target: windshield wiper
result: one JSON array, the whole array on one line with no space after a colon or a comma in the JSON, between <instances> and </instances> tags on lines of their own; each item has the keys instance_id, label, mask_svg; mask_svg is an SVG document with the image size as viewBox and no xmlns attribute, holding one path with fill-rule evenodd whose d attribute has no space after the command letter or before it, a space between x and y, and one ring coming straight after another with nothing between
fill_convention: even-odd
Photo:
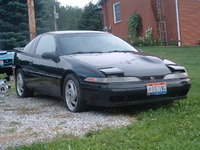
<instances>
[{"instance_id":1,"label":"windshield wiper","mask_svg":"<svg viewBox=\"0 0 200 150\"><path fill-rule=\"evenodd\" d=\"M90 52L85 52L88 53L104 53L100 51L88 51Z\"/></svg>"},{"instance_id":2,"label":"windshield wiper","mask_svg":"<svg viewBox=\"0 0 200 150\"><path fill-rule=\"evenodd\" d=\"M107 53L118 52L124 52L125 53L129 52L133 52L135 51L127 50L112 50L114 51L110 51Z\"/></svg>"},{"instance_id":3,"label":"windshield wiper","mask_svg":"<svg viewBox=\"0 0 200 150\"><path fill-rule=\"evenodd\" d=\"M136 51L126 50L115 50L106 52L98 51L89 51L81 52L77 52L71 53L71 55L76 54L88 54L101 53L107 53L120 52L126 53L129 52L134 52Z\"/></svg>"},{"instance_id":4,"label":"windshield wiper","mask_svg":"<svg viewBox=\"0 0 200 150\"><path fill-rule=\"evenodd\" d=\"M85 52L73 52L75 53L71 53L71 55L76 54L85 54Z\"/></svg>"},{"instance_id":5,"label":"windshield wiper","mask_svg":"<svg viewBox=\"0 0 200 150\"><path fill-rule=\"evenodd\" d=\"M84 52L75 52L70 54L87 54L98 53L102 53L104 52L96 51L88 51Z\"/></svg>"}]
</instances>

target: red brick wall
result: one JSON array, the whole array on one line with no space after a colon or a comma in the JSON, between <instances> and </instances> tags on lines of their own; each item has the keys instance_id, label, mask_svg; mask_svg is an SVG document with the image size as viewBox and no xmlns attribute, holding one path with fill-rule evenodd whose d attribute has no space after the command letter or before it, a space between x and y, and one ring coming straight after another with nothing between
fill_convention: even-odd
<instances>
[{"instance_id":1,"label":"red brick wall","mask_svg":"<svg viewBox=\"0 0 200 150\"><path fill-rule=\"evenodd\" d=\"M130 16L135 13L139 13L141 15L143 23L143 32L149 28L150 27L154 28L153 29L153 34L157 37L158 37L158 33L156 19L154 11L152 8L152 1L150 0L106 0L106 1L103 6L102 10L104 18L104 26L111 26L112 28L111 32L116 35L126 40L128 39L128 21ZM121 11L121 22L115 24L114 22L113 9L113 3L120 1Z\"/></svg>"},{"instance_id":2,"label":"red brick wall","mask_svg":"<svg viewBox=\"0 0 200 150\"><path fill-rule=\"evenodd\" d=\"M158 27L156 16L156 9L155 0L105 0L102 10L104 18L104 26L111 27L110 32L126 40L128 39L128 21L130 16L135 13L139 13L142 17L143 25L143 34L149 27L153 27L153 33L155 37L159 38ZM189 45L197 45L200 40L200 0L179 0L179 7L181 32L182 46ZM178 42L176 15L176 11L175 0L161 0L164 4L164 20L166 21L167 35L168 42ZM113 3L120 2L121 10L121 17L122 21L118 23L114 24L113 7Z\"/></svg>"},{"instance_id":3,"label":"red brick wall","mask_svg":"<svg viewBox=\"0 0 200 150\"><path fill-rule=\"evenodd\" d=\"M179 4L180 18L181 34L182 44L183 46L188 45L197 45L200 39L200 0L179 0Z\"/></svg>"},{"instance_id":4,"label":"red brick wall","mask_svg":"<svg viewBox=\"0 0 200 150\"><path fill-rule=\"evenodd\" d=\"M178 40L177 26L176 15L176 9L175 0L162 0L164 4L163 3L164 9L164 17L166 24L167 37L167 41L170 43L173 42L177 42Z\"/></svg>"}]
</instances>

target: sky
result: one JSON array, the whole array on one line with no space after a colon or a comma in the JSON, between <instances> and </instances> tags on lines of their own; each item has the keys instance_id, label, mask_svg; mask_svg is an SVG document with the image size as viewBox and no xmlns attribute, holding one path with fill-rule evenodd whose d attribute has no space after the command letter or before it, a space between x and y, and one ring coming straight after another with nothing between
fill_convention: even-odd
<instances>
[{"instance_id":1,"label":"sky","mask_svg":"<svg viewBox=\"0 0 200 150\"><path fill-rule=\"evenodd\" d=\"M90 2L93 1L91 2L95 4L99 1L97 0L56 0L62 4L60 5L64 5L65 7L65 5L72 6L77 6L81 8L82 8Z\"/></svg>"}]
</instances>

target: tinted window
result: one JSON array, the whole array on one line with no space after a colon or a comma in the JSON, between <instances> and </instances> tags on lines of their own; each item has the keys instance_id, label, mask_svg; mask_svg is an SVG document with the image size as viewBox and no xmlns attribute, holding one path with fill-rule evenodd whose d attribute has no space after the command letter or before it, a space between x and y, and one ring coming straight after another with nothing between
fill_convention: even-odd
<instances>
[{"instance_id":1,"label":"tinted window","mask_svg":"<svg viewBox=\"0 0 200 150\"><path fill-rule=\"evenodd\" d=\"M70 34L62 35L60 36L61 50L64 55L67 54L79 53L96 52L102 52L104 53L114 51L129 51L138 52L137 50L127 43L119 38L111 34L104 33L100 34L91 33L87 33L85 34Z\"/></svg>"},{"instance_id":2,"label":"tinted window","mask_svg":"<svg viewBox=\"0 0 200 150\"><path fill-rule=\"evenodd\" d=\"M42 55L43 53L50 52L55 52L56 48L56 45L54 37L51 35L46 35L42 36L38 43L36 50L36 54L38 55Z\"/></svg>"},{"instance_id":3,"label":"tinted window","mask_svg":"<svg viewBox=\"0 0 200 150\"><path fill-rule=\"evenodd\" d=\"M33 53L34 49L35 51L35 46L37 43L40 37L41 36L38 36L35 38L25 46L24 51L28 53Z\"/></svg>"},{"instance_id":4,"label":"tinted window","mask_svg":"<svg viewBox=\"0 0 200 150\"><path fill-rule=\"evenodd\" d=\"M29 53L31 50L32 45L34 41L33 39L32 41L27 44L24 49L25 52Z\"/></svg>"}]
</instances>

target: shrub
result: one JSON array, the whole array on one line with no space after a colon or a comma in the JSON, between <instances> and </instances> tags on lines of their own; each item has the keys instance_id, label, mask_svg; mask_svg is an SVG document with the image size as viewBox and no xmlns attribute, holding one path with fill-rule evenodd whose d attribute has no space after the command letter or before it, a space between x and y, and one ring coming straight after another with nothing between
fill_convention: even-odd
<instances>
[{"instance_id":1,"label":"shrub","mask_svg":"<svg viewBox=\"0 0 200 150\"><path fill-rule=\"evenodd\" d=\"M137 14L130 15L132 16L129 19L129 23L128 21L129 26L128 29L130 40L132 45L137 46L164 46L166 43L163 41L156 40L153 36L152 29L153 31L152 27L151 27L147 29L146 28L145 34L142 38L142 36L140 36L143 26L142 23L142 19L140 15L140 14L135 13Z\"/></svg>"},{"instance_id":2,"label":"shrub","mask_svg":"<svg viewBox=\"0 0 200 150\"><path fill-rule=\"evenodd\" d=\"M134 14L130 16L132 17L129 18L129 23L128 21L129 27L129 35L132 41L133 41L138 38L141 32L142 28L142 20L140 15L138 14Z\"/></svg>"}]
</instances>

